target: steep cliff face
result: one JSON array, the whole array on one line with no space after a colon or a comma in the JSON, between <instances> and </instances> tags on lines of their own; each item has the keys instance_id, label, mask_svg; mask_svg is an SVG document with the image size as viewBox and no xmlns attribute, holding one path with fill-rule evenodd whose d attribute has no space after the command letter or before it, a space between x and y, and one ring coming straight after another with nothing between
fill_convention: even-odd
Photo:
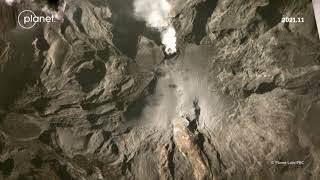
<instances>
[{"instance_id":1,"label":"steep cliff face","mask_svg":"<svg viewBox=\"0 0 320 180\"><path fill-rule=\"evenodd\" d=\"M16 26L15 16L15 12L14 8L9 6L3 2L1 0L1 13L0 15L1 21L3 24L1 25L0 32L5 32L11 29Z\"/></svg>"},{"instance_id":2,"label":"steep cliff face","mask_svg":"<svg viewBox=\"0 0 320 180\"><path fill-rule=\"evenodd\" d=\"M172 22L177 30L179 53L169 57L164 54L159 32L148 27L134 16L132 0L93 0L85 1L67 0L64 21L50 24L42 24L31 30L15 29L16 15L22 7L12 8L0 2L1 31L5 34L0 40L0 179L185 179L189 180L224 179L315 179L319 176L320 136L319 132L320 102L319 90L320 84L320 47L311 0L186 0L172 0ZM304 17L304 23L281 23L281 17ZM39 10L41 1L26 2L25 6ZM291 163L303 160L304 164L281 164L275 161Z\"/></svg>"}]
</instances>

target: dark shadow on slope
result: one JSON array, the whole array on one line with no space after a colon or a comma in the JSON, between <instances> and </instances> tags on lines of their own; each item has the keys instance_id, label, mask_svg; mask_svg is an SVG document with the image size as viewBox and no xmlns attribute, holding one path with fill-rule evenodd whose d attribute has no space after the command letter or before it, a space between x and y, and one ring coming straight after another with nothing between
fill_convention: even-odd
<instances>
[{"instance_id":1,"label":"dark shadow on slope","mask_svg":"<svg viewBox=\"0 0 320 180\"><path fill-rule=\"evenodd\" d=\"M48 6L56 10L58 9L59 4L60 0L47 0L47 2Z\"/></svg>"},{"instance_id":2,"label":"dark shadow on slope","mask_svg":"<svg viewBox=\"0 0 320 180\"><path fill-rule=\"evenodd\" d=\"M206 27L208 20L211 16L213 12L217 5L218 0L207 0L207 1L199 3L196 7L196 9L197 13L195 18L194 21L192 33L192 42L193 40L196 44L200 44L200 43L204 36L205 37L207 33L206 31Z\"/></svg>"},{"instance_id":3,"label":"dark shadow on slope","mask_svg":"<svg viewBox=\"0 0 320 180\"><path fill-rule=\"evenodd\" d=\"M272 0L274 1L270 1L270 2L267 6L261 7L258 8L257 11L266 22L270 29L276 25L281 22L282 15L281 15L280 11L280 7L282 3L281 0Z\"/></svg>"},{"instance_id":4,"label":"dark shadow on slope","mask_svg":"<svg viewBox=\"0 0 320 180\"><path fill-rule=\"evenodd\" d=\"M305 6L307 5L309 0L270 0L269 4L266 6L257 8L257 13L261 15L261 16L266 22L270 29L271 28L275 26L279 23L280 23L283 16L285 15L289 17L293 16L294 18L295 14L295 13L300 12L301 8L302 9L308 8Z\"/></svg>"},{"instance_id":5,"label":"dark shadow on slope","mask_svg":"<svg viewBox=\"0 0 320 180\"><path fill-rule=\"evenodd\" d=\"M73 20L74 20L79 28L80 32L85 33L85 30L81 22L82 13L82 9L78 7L77 7L75 12L73 16Z\"/></svg>"},{"instance_id":6,"label":"dark shadow on slope","mask_svg":"<svg viewBox=\"0 0 320 180\"><path fill-rule=\"evenodd\" d=\"M2 68L0 72L0 107L5 108L13 102L15 98L19 95L27 83L30 85L36 83L38 77L41 71L41 67L43 58L41 52L38 60L36 61L34 52L34 47L32 44L36 38L38 39L37 43L37 47L40 51L48 49L48 46L43 38L43 34L41 28L34 28L33 30L29 31L18 29L8 34L7 39L10 44L9 49L7 56L2 60L6 63L2 64Z\"/></svg>"},{"instance_id":7,"label":"dark shadow on slope","mask_svg":"<svg viewBox=\"0 0 320 180\"><path fill-rule=\"evenodd\" d=\"M145 24L142 22L137 21L134 17L134 12L133 1L129 0L110 0L109 2L109 6L112 13L111 22L114 26L114 29L112 30L113 38L113 42L116 47L122 52L129 57L134 58L137 52L137 45L139 40L139 36L143 31Z\"/></svg>"},{"instance_id":8,"label":"dark shadow on slope","mask_svg":"<svg viewBox=\"0 0 320 180\"><path fill-rule=\"evenodd\" d=\"M10 158L4 161L5 162L0 162L0 170L1 170L3 175L6 176L10 176L11 173L14 167L14 160Z\"/></svg>"}]
</instances>

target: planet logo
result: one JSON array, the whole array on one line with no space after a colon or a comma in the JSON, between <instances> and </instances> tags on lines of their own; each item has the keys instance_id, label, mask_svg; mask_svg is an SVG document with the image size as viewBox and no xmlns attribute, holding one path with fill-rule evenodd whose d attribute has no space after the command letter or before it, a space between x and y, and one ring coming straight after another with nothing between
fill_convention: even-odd
<instances>
[{"instance_id":1,"label":"planet logo","mask_svg":"<svg viewBox=\"0 0 320 180\"><path fill-rule=\"evenodd\" d=\"M37 23L48 23L55 22L54 17L53 15L49 16L37 16L33 11L29 10L23 10L23 11L19 13L18 18L18 25L24 29L30 29L34 27Z\"/></svg>"}]
</instances>

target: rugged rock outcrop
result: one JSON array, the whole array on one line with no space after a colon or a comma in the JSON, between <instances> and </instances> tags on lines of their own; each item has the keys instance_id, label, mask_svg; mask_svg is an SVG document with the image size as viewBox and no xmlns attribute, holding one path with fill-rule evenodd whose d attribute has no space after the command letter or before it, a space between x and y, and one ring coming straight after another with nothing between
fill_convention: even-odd
<instances>
[{"instance_id":1,"label":"rugged rock outcrop","mask_svg":"<svg viewBox=\"0 0 320 180\"><path fill-rule=\"evenodd\" d=\"M224 179L316 179L320 176L319 166L320 146L319 141L320 93L320 47L311 0L173 0L172 22L177 30L179 51L178 56L166 57L163 53L159 33L135 19L131 0L92 0L86 1L66 0L65 21L49 24L42 24L31 30L15 29L15 17L22 7L14 10L1 2L0 7L1 31L6 33L0 40L0 179L140 179L185 179L189 180ZM282 16L304 18L304 23L281 23ZM39 10L40 2L27 2L26 6ZM278 164L287 161L292 164Z\"/></svg>"}]
</instances>

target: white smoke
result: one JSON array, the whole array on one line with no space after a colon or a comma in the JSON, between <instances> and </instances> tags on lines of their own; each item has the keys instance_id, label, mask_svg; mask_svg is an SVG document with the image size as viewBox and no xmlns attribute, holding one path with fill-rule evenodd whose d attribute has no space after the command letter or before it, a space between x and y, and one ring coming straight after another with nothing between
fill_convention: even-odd
<instances>
[{"instance_id":1,"label":"white smoke","mask_svg":"<svg viewBox=\"0 0 320 180\"><path fill-rule=\"evenodd\" d=\"M162 43L165 47L165 50L168 55L175 53L177 51L176 46L176 32L170 20L171 5L170 4L167 0L135 0L134 3L135 15L140 19L142 19L146 21L147 25L153 28L155 28L161 32Z\"/></svg>"},{"instance_id":2,"label":"white smoke","mask_svg":"<svg viewBox=\"0 0 320 180\"><path fill-rule=\"evenodd\" d=\"M20 0L5 0L6 3L11 6L15 3L20 3Z\"/></svg>"},{"instance_id":3,"label":"white smoke","mask_svg":"<svg viewBox=\"0 0 320 180\"><path fill-rule=\"evenodd\" d=\"M166 45L165 46L165 50L167 54L173 54L177 51L176 46L176 33L175 29L171 26L169 28L162 33L162 44Z\"/></svg>"}]
</instances>

